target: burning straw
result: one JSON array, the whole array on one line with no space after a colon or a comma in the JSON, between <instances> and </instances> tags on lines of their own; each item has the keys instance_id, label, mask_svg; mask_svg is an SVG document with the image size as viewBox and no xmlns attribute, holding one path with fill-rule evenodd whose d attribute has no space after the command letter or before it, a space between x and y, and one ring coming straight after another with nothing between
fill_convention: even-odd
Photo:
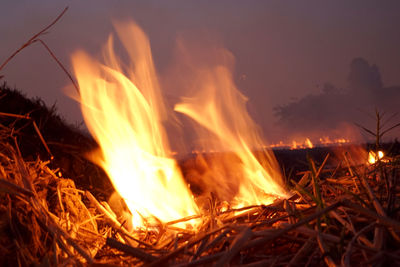
<instances>
[{"instance_id":1,"label":"burning straw","mask_svg":"<svg viewBox=\"0 0 400 267\"><path fill-rule=\"evenodd\" d=\"M159 223L158 227L137 229L132 232L126 230L106 203L97 201L90 192L83 188L77 189L73 180L56 176L57 170L51 170L46 162L39 160L25 161L18 151L18 139L14 143L13 129L2 125L0 133L0 207L2 211L1 222L1 261L10 265L25 265L45 263L50 266L65 264L122 264L158 266L162 265L179 266L232 265L261 266L338 265L349 266L363 264L399 264L400 223L398 209L400 157L395 156L373 164L355 165L346 153L341 160L347 163L330 170L323 164L319 167L310 159L311 168L298 183L293 181L295 194L291 199L280 201L267 206L253 206L235 210L220 211L217 204L211 205L215 210L203 215L198 229L181 229L174 224L185 219L169 223Z\"/></svg>"},{"instance_id":2,"label":"burning straw","mask_svg":"<svg viewBox=\"0 0 400 267\"><path fill-rule=\"evenodd\" d=\"M360 265L400 265L400 240L399 201L400 189L398 182L400 167L400 156L392 155L371 165L365 160L364 164L354 163L348 154L342 154L337 168L326 167L328 155L320 166L309 158L309 171L303 172L302 179L290 179L293 195L290 199L281 200L267 206L263 205L250 206L239 209L232 209L221 203L211 194L208 207L201 214L168 222L157 221L156 225L128 230L124 221L119 218L106 202L101 202L88 191L91 186L76 188L77 177L64 178L57 169L49 168L50 164L57 166L56 162L43 161L39 158L32 160L36 153L23 156L20 151L21 136L19 132L26 130L26 126L16 129L14 121L0 125L0 239L0 261L6 265L19 266L44 264L50 266L87 264L91 265L202 266L214 265L219 266L241 265L246 266L302 266L341 265L345 266ZM20 51L31 44L38 41L55 57L39 37L63 16L64 10L57 19L42 31L35 35L0 66L0 70ZM36 122L32 120L35 132L51 158L56 148L50 149ZM17 120L31 120L31 116L1 111L0 116ZM194 219L201 221L195 228L182 228L179 223ZM92 174L81 172L84 177Z\"/></svg>"}]
</instances>

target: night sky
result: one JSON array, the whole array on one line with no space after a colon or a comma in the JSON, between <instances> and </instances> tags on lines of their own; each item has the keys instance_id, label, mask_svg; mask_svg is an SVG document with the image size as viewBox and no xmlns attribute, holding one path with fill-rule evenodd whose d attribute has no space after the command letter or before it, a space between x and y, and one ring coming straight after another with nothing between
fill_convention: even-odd
<instances>
[{"instance_id":1,"label":"night sky","mask_svg":"<svg viewBox=\"0 0 400 267\"><path fill-rule=\"evenodd\" d=\"M134 19L149 36L156 65L161 77L167 75L177 38L186 38L201 44L216 43L231 51L236 60L235 79L240 90L249 97L248 108L255 119L262 127L266 136L273 141L307 132L304 128L330 132L329 125L336 129L342 124L345 116L350 122L357 121L368 124L365 114L374 112L374 108L388 107L387 113L400 112L400 98L400 1L341 0L337 1L239 1L235 0L205 1L98 1L20 1L2 0L0 7L0 63L32 36L49 23L68 5L70 9L61 20L42 38L62 62L70 69L70 54L77 49L83 49L94 55L98 54L112 29L112 19ZM51 106L56 102L60 114L71 122L80 121L81 117L77 103L64 94L71 87L67 77L38 43L26 49L10 62L0 74L10 86L18 88L29 96L38 96ZM377 74L381 83L372 81ZM317 113L322 116L308 115Z\"/></svg>"}]
</instances>

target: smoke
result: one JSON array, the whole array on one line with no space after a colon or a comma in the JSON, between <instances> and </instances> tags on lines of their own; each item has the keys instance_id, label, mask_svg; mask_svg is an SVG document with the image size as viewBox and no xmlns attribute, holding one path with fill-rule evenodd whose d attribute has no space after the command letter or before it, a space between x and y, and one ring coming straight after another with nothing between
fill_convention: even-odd
<instances>
[{"instance_id":1,"label":"smoke","mask_svg":"<svg viewBox=\"0 0 400 267\"><path fill-rule=\"evenodd\" d=\"M336 86L330 83L325 83L322 88L322 92L318 94L309 94L298 100L282 106L278 106L274 108L275 115L278 119L277 123L284 132L295 133L296 136L307 136L316 138L324 136L339 138L359 139L356 141L361 141L359 138L360 129L354 125L359 124L375 132L376 122L376 111L384 116L384 123L383 128L386 129L400 121L400 116L397 115L400 109L400 86L385 87L383 84L381 74L378 66L371 64L363 58L355 58L351 61L349 73L347 77L348 87L343 89ZM394 129L386 136L392 138L398 136L400 132L399 129ZM366 136L361 130L361 135Z\"/></svg>"}]
</instances>

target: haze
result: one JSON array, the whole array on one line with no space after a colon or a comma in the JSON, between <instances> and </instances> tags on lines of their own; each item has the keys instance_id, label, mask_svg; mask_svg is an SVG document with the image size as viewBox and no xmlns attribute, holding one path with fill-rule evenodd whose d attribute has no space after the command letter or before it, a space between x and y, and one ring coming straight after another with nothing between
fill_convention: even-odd
<instances>
[{"instance_id":1,"label":"haze","mask_svg":"<svg viewBox=\"0 0 400 267\"><path fill-rule=\"evenodd\" d=\"M70 69L70 54L77 49L83 49L93 54L98 53L112 30L112 19L130 18L135 20L149 36L156 65L161 76L165 76L171 62L177 37L198 41L202 44L212 43L221 45L233 53L236 60L235 78L239 88L249 99L248 107L256 122L262 126L265 136L271 141L276 141L310 131L331 131L347 119L350 124L355 121L367 124L373 129L373 122L363 119L377 107L384 109L390 114L400 111L396 104L400 102L400 28L400 1L343 0L337 1L241 1L237 0L207 1L93 1L19 1L3 0L1 5L0 28L0 63L34 34L53 20L66 5L70 7L65 16L42 38L68 69ZM77 103L64 94L64 89L71 86L69 80L39 44L27 48L9 63L0 74L7 83L31 96L41 97L48 105L56 104L60 114L72 123L82 121ZM381 82L380 88L373 88L376 95L367 101L364 93L370 89L367 84L365 90L353 91L356 85L349 83L350 63L356 58L363 59L369 68L377 67ZM290 116L279 115L279 107L287 107L294 103L286 112L291 112ZM331 122L332 127L319 127L323 119L326 126ZM334 89L335 97L326 94L330 89ZM365 71L366 81L372 72ZM327 105L321 106L322 101L328 101ZM308 116L317 113L323 116ZM334 100L341 104L336 107ZM295 107L301 106L301 112ZM385 103L390 99L390 106Z\"/></svg>"}]
</instances>

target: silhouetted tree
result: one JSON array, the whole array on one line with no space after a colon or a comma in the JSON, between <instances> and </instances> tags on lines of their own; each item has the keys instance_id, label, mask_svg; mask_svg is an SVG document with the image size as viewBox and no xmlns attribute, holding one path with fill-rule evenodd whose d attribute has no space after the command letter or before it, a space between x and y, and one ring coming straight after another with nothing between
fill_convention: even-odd
<instances>
[{"instance_id":1,"label":"silhouetted tree","mask_svg":"<svg viewBox=\"0 0 400 267\"><path fill-rule=\"evenodd\" d=\"M309 94L296 101L280 106L274 108L275 114L278 119L278 124L284 128L296 133L322 131L330 132L335 130L338 126L347 123L362 122L368 111L372 111L376 108L386 112L393 113L398 112L398 104L400 92L397 87L393 88L383 88L381 77L379 69L376 65L370 65L364 58L355 58L351 61L348 79L350 88L346 91L340 90L330 83L325 83L321 89L321 93L317 94Z\"/></svg>"}]
</instances>

